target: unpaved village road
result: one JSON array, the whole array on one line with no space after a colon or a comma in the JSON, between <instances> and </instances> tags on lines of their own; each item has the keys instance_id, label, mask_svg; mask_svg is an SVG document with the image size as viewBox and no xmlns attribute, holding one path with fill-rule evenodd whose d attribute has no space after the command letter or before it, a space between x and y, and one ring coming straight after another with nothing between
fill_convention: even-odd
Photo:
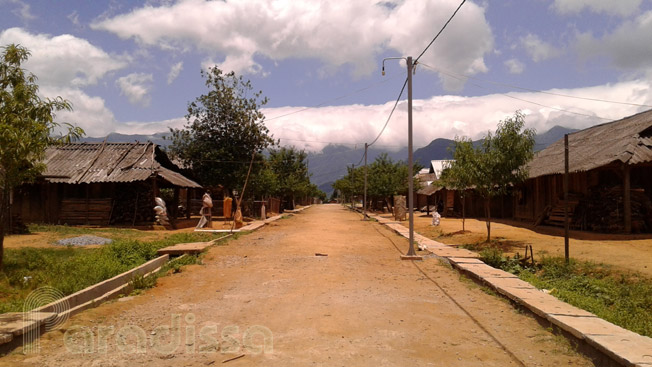
<instances>
[{"instance_id":1,"label":"unpaved village road","mask_svg":"<svg viewBox=\"0 0 652 367\"><path fill-rule=\"evenodd\" d=\"M0 365L105 366L217 366L231 358L243 356L225 363L230 366L266 365L271 366L587 366L590 361L567 350L564 340L549 333L530 316L517 312L505 301L489 294L431 257L417 263L399 260L399 250L405 252L408 242L376 223L360 221L361 216L336 205L320 205L276 222L222 246L211 248L201 265L186 267L181 272L160 279L157 286L139 295L112 302L76 315L59 330L48 333L40 339L40 353L26 355L18 351L0 359ZM268 350L262 348L266 332ZM64 335L71 337L64 345ZM329 256L314 256L318 252ZM220 343L220 349L211 348Z\"/></svg>"}]
</instances>

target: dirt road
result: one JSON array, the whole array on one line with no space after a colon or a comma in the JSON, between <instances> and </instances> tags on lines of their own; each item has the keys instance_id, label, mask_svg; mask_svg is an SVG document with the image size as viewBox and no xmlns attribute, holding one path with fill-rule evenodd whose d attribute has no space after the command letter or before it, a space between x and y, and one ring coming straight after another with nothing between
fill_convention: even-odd
<instances>
[{"instance_id":1,"label":"dirt road","mask_svg":"<svg viewBox=\"0 0 652 367\"><path fill-rule=\"evenodd\" d=\"M376 223L362 222L360 216L337 205L321 205L275 223L223 246L210 249L202 264L184 268L183 272L159 279L158 286L140 295L113 302L84 312L69 320L62 330L50 332L40 340L40 353L24 355L18 352L0 359L0 365L133 366L195 366L220 365L231 358L238 358L225 363L231 366L263 365L268 366L522 366L591 365L588 360L569 351L563 339L553 336L529 316L517 312L505 301L489 294L431 257L417 263L399 260L399 251L405 252L408 242Z\"/></svg>"}]
</instances>

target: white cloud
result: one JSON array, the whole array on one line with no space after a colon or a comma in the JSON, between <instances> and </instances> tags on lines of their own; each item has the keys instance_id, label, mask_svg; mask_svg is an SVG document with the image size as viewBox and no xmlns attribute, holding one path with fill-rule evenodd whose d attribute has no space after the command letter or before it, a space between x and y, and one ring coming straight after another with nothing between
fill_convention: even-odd
<instances>
[{"instance_id":1,"label":"white cloud","mask_svg":"<svg viewBox=\"0 0 652 367\"><path fill-rule=\"evenodd\" d=\"M414 147L424 146L436 138L453 138L457 136L467 136L477 139L494 130L498 122L520 109L527 114L526 124L542 133L556 125L577 128L584 128L600 123L621 118L636 113L645 108L601 102L590 101L537 93L524 92L508 94L516 98L532 101L549 107L544 107L497 94L475 97L440 96L414 101ZM314 108L303 112L276 119L273 118L297 110L301 107L270 108L262 110L269 119L266 124L275 137L290 139L281 140L281 144L292 144L319 152L329 142L361 145L374 139L382 127L393 105L393 101L382 105L358 105ZM555 89L547 92L631 103L652 105L652 87L649 81L643 80L569 90ZM376 144L386 146L407 146L406 123L407 119L406 102L402 101L399 105L387 128ZM557 109L567 110L590 116L579 115Z\"/></svg>"},{"instance_id":2,"label":"white cloud","mask_svg":"<svg viewBox=\"0 0 652 367\"><path fill-rule=\"evenodd\" d=\"M32 54L24 66L39 77L39 84L80 87L95 84L108 73L127 67L127 62L121 57L113 56L83 39L67 34L56 36L52 36L45 34L32 34L20 28L11 28L0 32L0 44L4 45L12 43L20 44L30 50Z\"/></svg>"},{"instance_id":3,"label":"white cloud","mask_svg":"<svg viewBox=\"0 0 652 367\"><path fill-rule=\"evenodd\" d=\"M63 111L57 112L56 121L70 123L84 129L87 136L104 136L113 131L118 125L113 113L105 106L105 101L100 97L88 95L79 89L71 88L47 86L41 86L40 91L42 95L52 98L56 96L60 96L65 99L71 102L73 108L73 112Z\"/></svg>"},{"instance_id":4,"label":"white cloud","mask_svg":"<svg viewBox=\"0 0 652 367\"><path fill-rule=\"evenodd\" d=\"M595 38L591 33L586 33L578 34L576 41L576 46L581 56L588 58L599 56L606 56L616 66L622 69L637 71L648 70L652 70L652 42L650 42L650 36L652 33L652 10L640 15L634 19L623 23L611 33L605 35L601 38Z\"/></svg>"},{"instance_id":5,"label":"white cloud","mask_svg":"<svg viewBox=\"0 0 652 367\"><path fill-rule=\"evenodd\" d=\"M503 63L508 69L511 74L522 74L525 69L525 65L520 61L517 59L514 58L507 60Z\"/></svg>"},{"instance_id":6,"label":"white cloud","mask_svg":"<svg viewBox=\"0 0 652 367\"><path fill-rule=\"evenodd\" d=\"M13 4L17 7L10 11L15 15L19 17L24 21L29 21L37 18L31 12L31 5L20 0L0 0L0 4Z\"/></svg>"},{"instance_id":7,"label":"white cloud","mask_svg":"<svg viewBox=\"0 0 652 367\"><path fill-rule=\"evenodd\" d=\"M180 61L171 67L170 71L168 74L167 79L167 83L168 85L172 83L179 75L183 68L183 62Z\"/></svg>"},{"instance_id":8,"label":"white cloud","mask_svg":"<svg viewBox=\"0 0 652 367\"><path fill-rule=\"evenodd\" d=\"M561 52L551 44L546 42L542 40L536 35L532 34L528 34L528 35L520 39L522 45L526 51L533 61L537 62L552 58L560 55Z\"/></svg>"},{"instance_id":9,"label":"white cloud","mask_svg":"<svg viewBox=\"0 0 652 367\"><path fill-rule=\"evenodd\" d=\"M151 101L149 93L153 79L153 74L137 73L131 73L126 76L118 78L116 81L116 85L120 88L121 94L126 96L128 98L129 102L135 105L148 106Z\"/></svg>"},{"instance_id":10,"label":"white cloud","mask_svg":"<svg viewBox=\"0 0 652 367\"><path fill-rule=\"evenodd\" d=\"M70 101L73 107L73 112L62 111L57 114L56 121L69 123L82 127L88 136L104 136L115 129L117 122L113 114L106 106L103 98L89 95L83 90L84 87L97 84L108 75L127 66L127 62L121 57L113 56L83 39L70 35L53 36L44 34L32 34L20 28L11 28L0 32L0 46L12 43L20 44L30 50L31 54L24 67L38 77L40 96L52 98L59 96Z\"/></svg>"},{"instance_id":11,"label":"white cloud","mask_svg":"<svg viewBox=\"0 0 652 367\"><path fill-rule=\"evenodd\" d=\"M514 98L498 94L474 97L442 96L414 100L414 147L423 147L436 138L453 138L457 136L467 136L477 140L489 131L494 131L498 122L520 109L526 114L526 126L535 128L539 132L544 132L556 125L574 128L584 128L631 115L646 108L577 99L547 94L525 92L508 94ZM320 107L278 118L275 117L302 110L301 106L266 108L261 110L268 119L265 123L275 138L281 138L281 145L292 145L312 151L319 151L329 143L354 144L361 146L373 140L381 129L394 103L391 101L380 105L356 105ZM640 80L575 89L554 89L546 92L582 97L588 97L622 102L652 105L652 86L650 80ZM401 101L384 133L375 145L397 150L407 145L406 128L407 117L406 102ZM186 122L184 117L156 122L130 122L116 126L116 132L149 134L165 131L170 127L181 128ZM533 101L541 105L532 104L521 100ZM579 113L574 114L560 109Z\"/></svg>"},{"instance_id":12,"label":"white cloud","mask_svg":"<svg viewBox=\"0 0 652 367\"><path fill-rule=\"evenodd\" d=\"M79 20L79 13L75 10L67 16L67 19L74 25L79 27L81 24Z\"/></svg>"},{"instance_id":13,"label":"white cloud","mask_svg":"<svg viewBox=\"0 0 652 367\"><path fill-rule=\"evenodd\" d=\"M327 69L350 65L354 76L368 75L378 69L378 55L387 49L402 55L420 52L460 3L456 0L409 0L372 3L366 0L334 1L288 1L257 0L223 1L182 0L176 3L153 6L147 5L128 13L97 21L90 26L94 29L109 31L124 39L132 38L143 45L169 49L186 50L193 48L204 51L207 58L226 70L232 69L237 72L264 73L260 64L261 57L277 61L290 58L319 59ZM493 36L485 16L485 9L472 2L467 2L422 60L459 73L474 74L487 71L483 56L493 50ZM441 76L444 86L450 90L457 90L462 86L458 80Z\"/></svg>"},{"instance_id":14,"label":"white cloud","mask_svg":"<svg viewBox=\"0 0 652 367\"><path fill-rule=\"evenodd\" d=\"M611 15L626 16L635 13L638 9L643 0L555 0L552 6L559 14L576 14L586 9L596 13L602 13Z\"/></svg>"}]
</instances>

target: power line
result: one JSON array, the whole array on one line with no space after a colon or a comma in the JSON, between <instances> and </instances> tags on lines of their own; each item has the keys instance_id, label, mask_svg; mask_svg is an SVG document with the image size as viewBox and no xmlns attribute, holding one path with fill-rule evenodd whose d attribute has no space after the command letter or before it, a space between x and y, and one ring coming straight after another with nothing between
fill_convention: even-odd
<instances>
[{"instance_id":1,"label":"power line","mask_svg":"<svg viewBox=\"0 0 652 367\"><path fill-rule=\"evenodd\" d=\"M652 105L640 104L608 100L596 98L576 96L533 89L510 84L493 81L479 78L467 75L459 74L453 72L430 66L423 64L425 66L431 69L448 75L453 74L459 76L460 78L473 79L478 81L502 86L531 92L563 97L584 100L617 104L633 106L639 107L643 107L652 108Z\"/></svg>"},{"instance_id":2,"label":"power line","mask_svg":"<svg viewBox=\"0 0 652 367\"><path fill-rule=\"evenodd\" d=\"M389 122L401 98L407 84L408 80L407 77L406 79L401 90L393 107L383 127L377 136L367 147L369 147L373 145L379 138L383 133Z\"/></svg>"},{"instance_id":3,"label":"power line","mask_svg":"<svg viewBox=\"0 0 652 367\"><path fill-rule=\"evenodd\" d=\"M415 60L414 65L415 63L415 66L418 61L425 53L428 49L435 41L455 16L460 9L464 4L467 0L463 0L448 20L440 30L422 52Z\"/></svg>"},{"instance_id":4,"label":"power line","mask_svg":"<svg viewBox=\"0 0 652 367\"><path fill-rule=\"evenodd\" d=\"M368 90L378 85L386 83L395 78L396 76L387 79L383 79L382 81L375 83L354 91L348 94L343 95L327 100L315 105L302 108L298 110L287 113L269 118L267 118L263 121L269 121L285 117L306 111L312 109L316 108L321 107L329 103L337 101L360 93L364 91Z\"/></svg>"},{"instance_id":5,"label":"power line","mask_svg":"<svg viewBox=\"0 0 652 367\"><path fill-rule=\"evenodd\" d=\"M528 103L556 110L562 112L593 118L595 118L607 121L612 121L613 119L606 118L594 115L587 114L573 111L565 109L542 104L540 103L513 96L505 93L496 93L502 95L506 97L518 100ZM421 63L423 66L447 75L458 80L462 80L464 79L453 74L450 74L442 70L438 70L426 64ZM489 90L483 86L476 83L470 82L466 80L470 84L482 89Z\"/></svg>"},{"instance_id":6,"label":"power line","mask_svg":"<svg viewBox=\"0 0 652 367\"><path fill-rule=\"evenodd\" d=\"M310 140L296 139L280 137L276 139L283 140L294 141L310 143L314 143L329 144L338 145L353 146L357 148L353 149L358 151L357 146L364 146L364 143L348 143L340 142L324 141ZM378 145L378 147L389 147L387 148L403 147L400 145Z\"/></svg>"}]
</instances>

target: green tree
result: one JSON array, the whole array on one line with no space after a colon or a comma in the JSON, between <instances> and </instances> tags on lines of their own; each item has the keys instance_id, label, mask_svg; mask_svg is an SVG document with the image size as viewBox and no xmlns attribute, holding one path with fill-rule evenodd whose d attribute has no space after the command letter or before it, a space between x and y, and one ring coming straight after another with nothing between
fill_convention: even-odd
<instances>
[{"instance_id":1,"label":"green tree","mask_svg":"<svg viewBox=\"0 0 652 367\"><path fill-rule=\"evenodd\" d=\"M275 171L272 169L270 161L261 156L261 160L257 160L258 166L254 168L257 168L250 179L251 190L253 198L260 198L264 199L267 197L276 195L279 190L279 178Z\"/></svg>"},{"instance_id":2,"label":"green tree","mask_svg":"<svg viewBox=\"0 0 652 367\"><path fill-rule=\"evenodd\" d=\"M170 152L190 167L203 185L215 187L222 185L227 193L243 185L253 152L260 153L275 143L264 123L264 115L258 109L267 103L267 99L262 96L262 91L254 92L250 98L253 88L250 82L232 72L225 74L218 68L214 67L200 73L206 79L205 84L209 91L189 104L186 117L187 123L183 129L170 129L172 134Z\"/></svg>"},{"instance_id":3,"label":"green tree","mask_svg":"<svg viewBox=\"0 0 652 367\"><path fill-rule=\"evenodd\" d=\"M392 209L392 199L393 195L407 195L409 187L408 177L408 166L403 162L394 162L385 152L375 159L373 163L368 168L368 189L367 196L375 200L384 200L391 212ZM413 186L415 193L420 187L419 179L413 178ZM412 171L417 172L420 170L420 166L415 165Z\"/></svg>"},{"instance_id":4,"label":"green tree","mask_svg":"<svg viewBox=\"0 0 652 367\"><path fill-rule=\"evenodd\" d=\"M462 206L462 231L465 231L465 197L467 193L467 189L473 185L473 168L474 148L473 143L470 139L462 137L455 137L454 148L448 150L452 153L453 158L448 167L443 170L441 180L445 187L456 190L461 200Z\"/></svg>"},{"instance_id":5,"label":"green tree","mask_svg":"<svg viewBox=\"0 0 652 367\"><path fill-rule=\"evenodd\" d=\"M69 142L78 138L84 134L83 129L67 124L61 124L54 121L56 111L71 110L71 104L60 97L52 99L39 97L39 88L36 82L36 76L20 67L31 55L26 48L12 44L2 48L0 56L0 246L0 270L2 266L4 237L8 227L10 212L10 197L12 190L20 185L34 180L46 168L42 162L47 147L52 144Z\"/></svg>"},{"instance_id":6,"label":"green tree","mask_svg":"<svg viewBox=\"0 0 652 367\"><path fill-rule=\"evenodd\" d=\"M469 140L457 139L455 143L456 151L454 156L455 160L452 166L452 175L458 174L457 180L466 182L467 177L479 194L485 199L485 212L487 231L487 242L491 237L491 209L490 204L493 197L507 193L510 186L523 182L528 176L527 163L532 159L535 133L534 129L524 129L525 116L518 110L513 116L499 123L495 134L488 133L479 147L473 148Z\"/></svg>"},{"instance_id":7,"label":"green tree","mask_svg":"<svg viewBox=\"0 0 652 367\"><path fill-rule=\"evenodd\" d=\"M281 147L283 148L270 150L269 160L271 168L278 178L278 189L277 193L294 208L294 202L297 197L304 197L310 194L310 177L306 161L307 155L305 151L297 149L293 147Z\"/></svg>"}]
</instances>

